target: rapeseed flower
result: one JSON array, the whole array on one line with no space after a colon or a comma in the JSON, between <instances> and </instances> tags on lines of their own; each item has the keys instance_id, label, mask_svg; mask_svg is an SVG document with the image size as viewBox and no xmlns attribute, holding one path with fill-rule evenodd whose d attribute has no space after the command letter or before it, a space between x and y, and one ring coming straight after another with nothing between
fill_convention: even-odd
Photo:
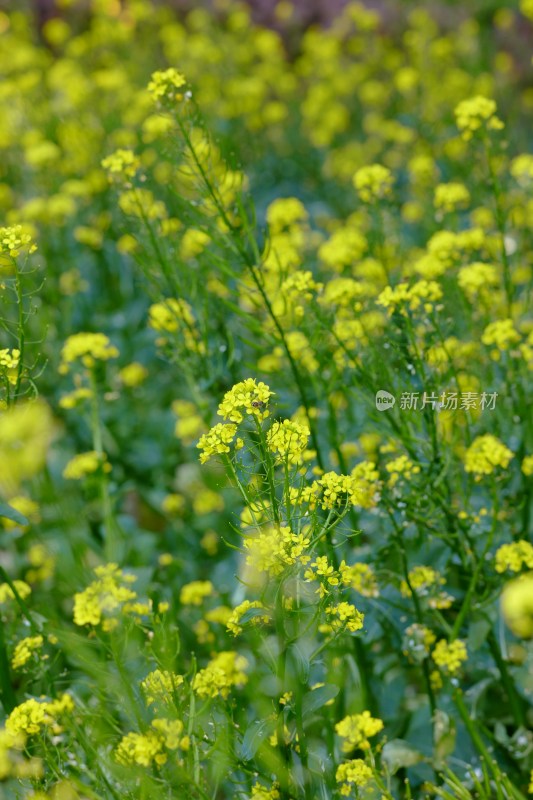
<instances>
[{"instance_id":1,"label":"rapeseed flower","mask_svg":"<svg viewBox=\"0 0 533 800\"><path fill-rule=\"evenodd\" d=\"M463 663L467 660L468 656L466 645L462 640L457 639L451 642L442 639L437 642L432 652L432 657L435 663L444 671L451 676L454 676L460 669Z\"/></svg>"},{"instance_id":2,"label":"rapeseed flower","mask_svg":"<svg viewBox=\"0 0 533 800\"><path fill-rule=\"evenodd\" d=\"M467 450L464 457L465 471L475 474L476 480L480 480L484 475L490 475L499 467L506 469L514 455L512 451L508 448L496 437L491 434L485 434L476 438Z\"/></svg>"},{"instance_id":3,"label":"rapeseed flower","mask_svg":"<svg viewBox=\"0 0 533 800\"><path fill-rule=\"evenodd\" d=\"M366 710L361 713L347 716L335 725L335 730L342 740L342 751L346 753L356 748L366 750L370 748L370 744L369 739L376 735L383 729L384 725L381 719L372 717L369 711Z\"/></svg>"},{"instance_id":4,"label":"rapeseed flower","mask_svg":"<svg viewBox=\"0 0 533 800\"><path fill-rule=\"evenodd\" d=\"M373 779L373 773L371 768L361 759L354 759L341 764L336 771L336 780L340 787L340 794L347 797L351 794L354 787L363 788L367 786Z\"/></svg>"}]
</instances>

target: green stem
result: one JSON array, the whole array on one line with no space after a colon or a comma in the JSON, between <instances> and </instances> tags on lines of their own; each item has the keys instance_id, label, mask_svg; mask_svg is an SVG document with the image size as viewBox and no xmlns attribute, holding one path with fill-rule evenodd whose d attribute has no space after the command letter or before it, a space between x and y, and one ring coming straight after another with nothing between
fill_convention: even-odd
<instances>
[{"instance_id":1,"label":"green stem","mask_svg":"<svg viewBox=\"0 0 533 800\"><path fill-rule=\"evenodd\" d=\"M12 683L10 673L10 668L4 634L5 626L4 622L0 620L0 695L2 704L6 713L9 714L17 704L17 700Z\"/></svg>"},{"instance_id":2,"label":"green stem","mask_svg":"<svg viewBox=\"0 0 533 800\"><path fill-rule=\"evenodd\" d=\"M117 559L120 553L120 530L114 519L109 491L108 480L103 470L105 455L103 444L102 430L97 380L94 372L91 368L90 377L92 393L91 400L91 429L93 441L93 448L100 460L99 484L104 533L104 548L105 556L108 561L113 561Z\"/></svg>"},{"instance_id":3,"label":"green stem","mask_svg":"<svg viewBox=\"0 0 533 800\"><path fill-rule=\"evenodd\" d=\"M514 682L508 670L507 665L502 655L497 641L493 631L490 631L487 639L490 650L500 673L503 685L507 693L511 709L517 726L522 727L527 727L527 722L524 704L521 701L520 697L518 696Z\"/></svg>"}]
</instances>

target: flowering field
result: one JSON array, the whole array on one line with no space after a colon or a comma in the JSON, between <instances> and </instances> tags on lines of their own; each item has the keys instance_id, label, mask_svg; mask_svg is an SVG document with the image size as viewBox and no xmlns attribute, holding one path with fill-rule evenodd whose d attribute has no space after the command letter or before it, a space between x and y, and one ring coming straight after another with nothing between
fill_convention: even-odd
<instances>
[{"instance_id":1,"label":"flowering field","mask_svg":"<svg viewBox=\"0 0 533 800\"><path fill-rule=\"evenodd\" d=\"M527 44L533 38L533 2L438 8L407 4L396 18L351 1L328 29L301 28L288 1L277 3L277 30L256 26L245 7L224 2L183 13L142 0L58 0L59 13L40 26L21 2L0 13L0 295L0 702L0 797L9 800L521 800L533 791L533 548L532 540L533 200L533 76Z\"/></svg>"}]
</instances>

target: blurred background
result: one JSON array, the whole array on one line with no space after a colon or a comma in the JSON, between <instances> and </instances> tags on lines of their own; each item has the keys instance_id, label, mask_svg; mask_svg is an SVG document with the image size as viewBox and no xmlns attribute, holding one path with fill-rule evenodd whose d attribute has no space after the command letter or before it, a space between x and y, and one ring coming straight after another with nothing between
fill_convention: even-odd
<instances>
[{"instance_id":1,"label":"blurred background","mask_svg":"<svg viewBox=\"0 0 533 800\"><path fill-rule=\"evenodd\" d=\"M513 0L502 2L498 0L434 0L422 4L416 0L363 0L363 5L379 12L385 23L393 24L403 19L407 13L415 7L423 6L442 21L451 25L473 15L481 22L490 23L494 15L506 8L513 9L519 4ZM284 0L243 0L243 4L251 8L256 21L283 31L293 26L304 27L315 24L328 25L349 0ZM43 22L67 9L73 5L73 0L0 0L0 8L4 10L33 9L37 17ZM215 13L222 11L228 6L228 0L153 0L154 6L166 5L184 13L199 7L210 9ZM530 30L525 32L529 37L529 44L533 42ZM76 2L77 8L82 7L83 3ZM89 8L90 2L88 0L85 5Z\"/></svg>"}]
</instances>

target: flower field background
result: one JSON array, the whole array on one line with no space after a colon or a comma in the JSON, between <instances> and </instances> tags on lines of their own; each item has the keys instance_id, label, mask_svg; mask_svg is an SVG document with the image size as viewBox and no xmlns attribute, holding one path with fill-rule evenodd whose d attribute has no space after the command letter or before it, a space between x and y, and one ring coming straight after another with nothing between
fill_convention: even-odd
<instances>
[{"instance_id":1,"label":"flower field background","mask_svg":"<svg viewBox=\"0 0 533 800\"><path fill-rule=\"evenodd\" d=\"M533 654L532 433L533 105L533 3L385 4L379 10L351 1L324 28L302 25L301 9L281 0L272 11L272 28L257 23L246 6L223 1L185 11L141 0L59 0L47 21L18 1L0 13L0 315L0 702L0 797L10 800L423 800L524 800L533 790Z\"/></svg>"}]
</instances>

